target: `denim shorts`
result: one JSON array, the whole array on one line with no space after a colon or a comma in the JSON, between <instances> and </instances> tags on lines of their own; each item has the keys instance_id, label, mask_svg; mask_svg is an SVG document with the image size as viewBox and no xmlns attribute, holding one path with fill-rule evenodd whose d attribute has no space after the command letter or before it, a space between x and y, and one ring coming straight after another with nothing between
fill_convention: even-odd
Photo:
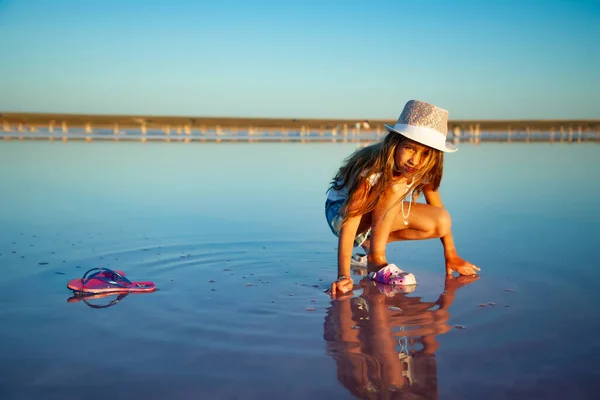
<instances>
[{"instance_id":1,"label":"denim shorts","mask_svg":"<svg viewBox=\"0 0 600 400\"><path fill-rule=\"evenodd\" d=\"M325 205L325 213L328 224L333 234L338 237L340 232L341 226L343 219L342 215L340 214L340 210L343 205L345 201L344 199L332 201L327 198ZM354 247L357 247L364 243L365 240L370 237L371 233L370 227L367 231L360 234L355 237L354 243Z\"/></svg>"}]
</instances>

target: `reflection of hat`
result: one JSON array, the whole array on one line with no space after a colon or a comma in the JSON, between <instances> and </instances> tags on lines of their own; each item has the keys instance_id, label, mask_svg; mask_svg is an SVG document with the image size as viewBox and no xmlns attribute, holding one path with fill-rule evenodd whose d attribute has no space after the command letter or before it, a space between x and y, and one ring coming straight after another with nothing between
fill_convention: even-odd
<instances>
[{"instance_id":1,"label":"reflection of hat","mask_svg":"<svg viewBox=\"0 0 600 400\"><path fill-rule=\"evenodd\" d=\"M448 111L427 103L416 100L410 100L405 106L399 118L394 126L384 125L389 132L396 132L410 139L425 145L444 152L455 152L458 148L450 143L446 143L446 139L448 127Z\"/></svg>"}]
</instances>

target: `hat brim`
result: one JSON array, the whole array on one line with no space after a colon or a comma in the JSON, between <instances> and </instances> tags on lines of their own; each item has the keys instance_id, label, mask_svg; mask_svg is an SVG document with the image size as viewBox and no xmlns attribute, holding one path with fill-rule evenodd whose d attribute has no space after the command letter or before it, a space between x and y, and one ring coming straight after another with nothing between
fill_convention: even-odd
<instances>
[{"instance_id":1,"label":"hat brim","mask_svg":"<svg viewBox=\"0 0 600 400\"><path fill-rule=\"evenodd\" d=\"M385 129L389 132L397 133L406 137L414 141L438 150L445 152L455 152L458 150L457 146L451 143L447 142L440 143L436 141L430 140L430 136L421 132L424 132L418 128L420 127L410 127L413 129L395 129L395 127L388 125L384 125Z\"/></svg>"}]
</instances>

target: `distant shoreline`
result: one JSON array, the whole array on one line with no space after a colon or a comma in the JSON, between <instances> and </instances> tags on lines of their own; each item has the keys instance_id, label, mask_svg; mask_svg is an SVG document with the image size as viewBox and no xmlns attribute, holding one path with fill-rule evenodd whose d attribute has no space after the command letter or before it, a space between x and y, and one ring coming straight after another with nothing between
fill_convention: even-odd
<instances>
[{"instance_id":1,"label":"distant shoreline","mask_svg":"<svg viewBox=\"0 0 600 400\"><path fill-rule=\"evenodd\" d=\"M171 129L183 128L192 129L213 129L217 127L229 129L240 129L257 128L294 130L307 129L322 129L326 130L337 129L356 129L356 123L361 124L366 121L370 130L384 130L384 123L393 125L395 121L391 120L324 119L288 118L249 118L215 117L171 116L128 115L79 114L28 113L2 112L0 116L0 129L12 129L16 125L22 129L52 126L58 128L62 126L77 128L89 127L105 129L111 129L116 126L121 128L132 129L144 127L151 129L163 129L167 126ZM487 131L505 131L512 130L516 131L535 130L539 131L569 129L600 132L600 119L582 120L547 120L450 120L448 125L450 133L458 129L462 132L470 130Z\"/></svg>"}]
</instances>

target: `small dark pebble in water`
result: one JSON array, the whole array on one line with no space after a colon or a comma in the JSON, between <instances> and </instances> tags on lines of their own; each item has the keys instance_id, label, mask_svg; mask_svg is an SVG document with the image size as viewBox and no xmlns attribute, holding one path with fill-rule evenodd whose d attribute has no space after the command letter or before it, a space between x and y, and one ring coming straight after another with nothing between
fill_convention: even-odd
<instances>
[{"instance_id":1,"label":"small dark pebble in water","mask_svg":"<svg viewBox=\"0 0 600 400\"><path fill-rule=\"evenodd\" d=\"M171 282L175 281L173 280L175 279L170 279Z\"/></svg>"},{"instance_id":2,"label":"small dark pebble in water","mask_svg":"<svg viewBox=\"0 0 600 400\"><path fill-rule=\"evenodd\" d=\"M213 288L212 287L211 291L217 291L217 289Z\"/></svg>"},{"instance_id":3,"label":"small dark pebble in water","mask_svg":"<svg viewBox=\"0 0 600 400\"><path fill-rule=\"evenodd\" d=\"M267 248L263 246L263 250L265 250Z\"/></svg>"},{"instance_id":4,"label":"small dark pebble in water","mask_svg":"<svg viewBox=\"0 0 600 400\"><path fill-rule=\"evenodd\" d=\"M515 290L513 289L504 289L504 291L509 292L515 292Z\"/></svg>"},{"instance_id":5,"label":"small dark pebble in water","mask_svg":"<svg viewBox=\"0 0 600 400\"><path fill-rule=\"evenodd\" d=\"M55 254L55 252L51 252L51 254Z\"/></svg>"},{"instance_id":6,"label":"small dark pebble in water","mask_svg":"<svg viewBox=\"0 0 600 400\"><path fill-rule=\"evenodd\" d=\"M460 329L466 329L466 326L458 324L457 324L453 326L455 327L453 328Z\"/></svg>"},{"instance_id":7,"label":"small dark pebble in water","mask_svg":"<svg viewBox=\"0 0 600 400\"><path fill-rule=\"evenodd\" d=\"M316 303L316 299L311 299L309 300L313 303Z\"/></svg>"},{"instance_id":8,"label":"small dark pebble in water","mask_svg":"<svg viewBox=\"0 0 600 400\"><path fill-rule=\"evenodd\" d=\"M82 268L80 266L76 266L75 268Z\"/></svg>"},{"instance_id":9,"label":"small dark pebble in water","mask_svg":"<svg viewBox=\"0 0 600 400\"><path fill-rule=\"evenodd\" d=\"M48 262L40 262L37 264L42 265L48 265Z\"/></svg>"},{"instance_id":10,"label":"small dark pebble in water","mask_svg":"<svg viewBox=\"0 0 600 400\"><path fill-rule=\"evenodd\" d=\"M17 253L15 252L17 251L12 251L13 254Z\"/></svg>"},{"instance_id":11,"label":"small dark pebble in water","mask_svg":"<svg viewBox=\"0 0 600 400\"><path fill-rule=\"evenodd\" d=\"M505 304L504 307L512 307L508 304Z\"/></svg>"},{"instance_id":12,"label":"small dark pebble in water","mask_svg":"<svg viewBox=\"0 0 600 400\"><path fill-rule=\"evenodd\" d=\"M294 296L294 294L292 293L287 294L290 296Z\"/></svg>"},{"instance_id":13,"label":"small dark pebble in water","mask_svg":"<svg viewBox=\"0 0 600 400\"><path fill-rule=\"evenodd\" d=\"M243 279L246 279L246 276L242 276Z\"/></svg>"},{"instance_id":14,"label":"small dark pebble in water","mask_svg":"<svg viewBox=\"0 0 600 400\"><path fill-rule=\"evenodd\" d=\"M306 311L316 311L316 308L310 307L308 307L307 306Z\"/></svg>"},{"instance_id":15,"label":"small dark pebble in water","mask_svg":"<svg viewBox=\"0 0 600 400\"><path fill-rule=\"evenodd\" d=\"M212 279L207 282L211 283L215 283L215 280Z\"/></svg>"},{"instance_id":16,"label":"small dark pebble in water","mask_svg":"<svg viewBox=\"0 0 600 400\"><path fill-rule=\"evenodd\" d=\"M313 288L317 288L320 286L316 284L313 284L312 286Z\"/></svg>"},{"instance_id":17,"label":"small dark pebble in water","mask_svg":"<svg viewBox=\"0 0 600 400\"><path fill-rule=\"evenodd\" d=\"M254 276L254 273L250 273L251 276Z\"/></svg>"},{"instance_id":18,"label":"small dark pebble in water","mask_svg":"<svg viewBox=\"0 0 600 400\"><path fill-rule=\"evenodd\" d=\"M55 274L61 275L65 275L65 273L63 272L57 272L59 271L55 272Z\"/></svg>"},{"instance_id":19,"label":"small dark pebble in water","mask_svg":"<svg viewBox=\"0 0 600 400\"><path fill-rule=\"evenodd\" d=\"M21 256L21 258L25 258L25 256Z\"/></svg>"},{"instance_id":20,"label":"small dark pebble in water","mask_svg":"<svg viewBox=\"0 0 600 400\"><path fill-rule=\"evenodd\" d=\"M231 269L229 268L225 268L221 271L231 271Z\"/></svg>"},{"instance_id":21,"label":"small dark pebble in water","mask_svg":"<svg viewBox=\"0 0 600 400\"><path fill-rule=\"evenodd\" d=\"M248 283L244 286L255 286L251 283Z\"/></svg>"},{"instance_id":22,"label":"small dark pebble in water","mask_svg":"<svg viewBox=\"0 0 600 400\"><path fill-rule=\"evenodd\" d=\"M479 307L486 307L486 304L479 304Z\"/></svg>"}]
</instances>

